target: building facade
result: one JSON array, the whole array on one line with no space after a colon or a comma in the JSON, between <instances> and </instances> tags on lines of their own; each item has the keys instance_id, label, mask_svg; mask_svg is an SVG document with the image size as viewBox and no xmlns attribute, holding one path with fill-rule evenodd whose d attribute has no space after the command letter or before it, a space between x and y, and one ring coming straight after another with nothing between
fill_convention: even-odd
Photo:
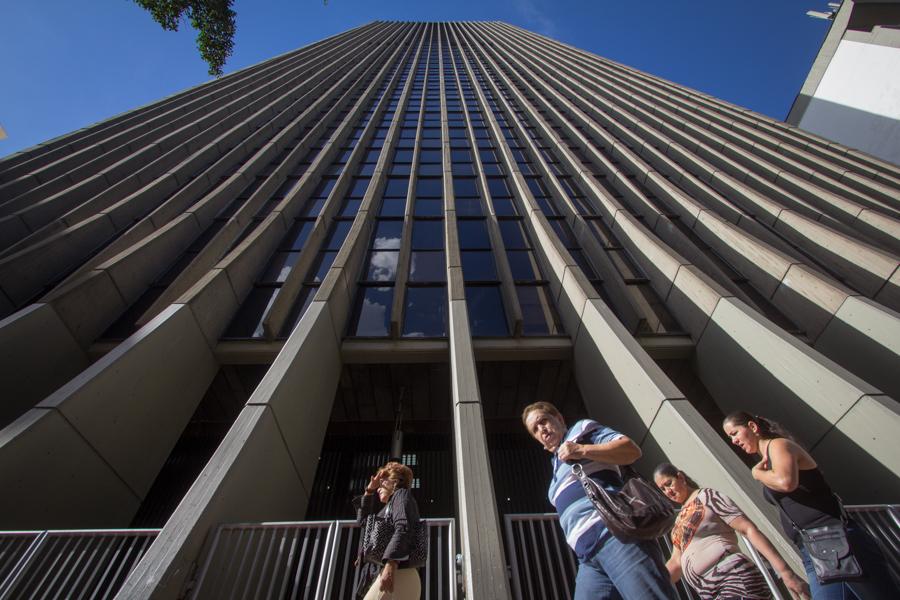
<instances>
[{"instance_id":1,"label":"building facade","mask_svg":"<svg viewBox=\"0 0 900 600\"><path fill-rule=\"evenodd\" d=\"M837 11L831 14L832 25L804 84L785 122L840 143L860 149L895 164L900 164L900 39L900 3L896 0L844 0Z\"/></svg>"},{"instance_id":2,"label":"building facade","mask_svg":"<svg viewBox=\"0 0 900 600\"><path fill-rule=\"evenodd\" d=\"M420 23L374 22L0 160L0 482L0 529L162 527L160 534L125 583L120 597L177 597L215 524L331 518L347 515L349 497L387 456L398 456L416 471L415 493L425 515L456 518L468 598L510 596L499 519L502 514L546 511L547 456L521 429L520 411L533 400L551 400L572 420L588 415L621 430L641 445L643 471L668 458L704 484L728 492L788 555L792 554L744 461L719 432L722 415L739 408L780 420L811 450L833 485L850 502L896 502L900 494L899 414L900 318L900 167L760 115L502 22Z\"/></svg>"}]
</instances>

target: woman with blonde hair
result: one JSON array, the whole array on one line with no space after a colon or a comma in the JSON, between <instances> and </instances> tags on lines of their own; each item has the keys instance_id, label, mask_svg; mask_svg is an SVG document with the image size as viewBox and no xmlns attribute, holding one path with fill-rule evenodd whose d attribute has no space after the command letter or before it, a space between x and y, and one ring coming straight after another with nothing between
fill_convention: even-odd
<instances>
[{"instance_id":1,"label":"woman with blonde hair","mask_svg":"<svg viewBox=\"0 0 900 600\"><path fill-rule=\"evenodd\" d=\"M671 533L673 548L671 557L666 565L673 583L682 578L694 589L702 600L751 599L770 599L771 594L764 577L749 558L740 551L736 532L740 532L769 562L780 575L788 588L797 598L809 598L809 589L804 581L795 574L768 540L727 495L709 488L700 488L691 478L671 464L662 462L654 471L654 482L668 498L682 507Z\"/></svg>"},{"instance_id":2,"label":"woman with blonde hair","mask_svg":"<svg viewBox=\"0 0 900 600\"><path fill-rule=\"evenodd\" d=\"M410 490L414 473L409 467L396 462L388 462L371 477L363 495L354 499L358 522L363 525L370 515L376 514L383 519L389 519L393 526L393 534L382 556L378 558L363 557L356 586L358 597L365 593L364 600L419 600L421 593L421 582L416 568L410 564L410 556L415 542L414 535L420 524L419 510ZM380 510L376 500L383 505Z\"/></svg>"}]
</instances>

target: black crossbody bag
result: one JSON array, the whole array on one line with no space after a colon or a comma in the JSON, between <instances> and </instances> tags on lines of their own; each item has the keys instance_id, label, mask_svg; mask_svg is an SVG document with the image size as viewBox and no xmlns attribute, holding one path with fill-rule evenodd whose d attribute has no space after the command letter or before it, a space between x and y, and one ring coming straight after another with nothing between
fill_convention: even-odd
<instances>
[{"instance_id":1,"label":"black crossbody bag","mask_svg":"<svg viewBox=\"0 0 900 600\"><path fill-rule=\"evenodd\" d=\"M820 584L825 584L857 579L863 576L863 572L856 558L852 553L846 530L846 520L842 503L839 498L835 495L841 509L842 520L836 523L807 529L801 529L778 503L779 509L788 519L801 538L802 542L807 550L813 564L817 579Z\"/></svg>"},{"instance_id":2,"label":"black crossbody bag","mask_svg":"<svg viewBox=\"0 0 900 600\"><path fill-rule=\"evenodd\" d=\"M857 579L863 576L863 571L851 549L846 530L847 519L843 504L839 496L833 494L840 510L841 520L833 524L804 529L798 526L779 502L775 503L799 535L812 561L817 579L821 585ZM766 451L766 459L771 469L768 445Z\"/></svg>"}]
</instances>

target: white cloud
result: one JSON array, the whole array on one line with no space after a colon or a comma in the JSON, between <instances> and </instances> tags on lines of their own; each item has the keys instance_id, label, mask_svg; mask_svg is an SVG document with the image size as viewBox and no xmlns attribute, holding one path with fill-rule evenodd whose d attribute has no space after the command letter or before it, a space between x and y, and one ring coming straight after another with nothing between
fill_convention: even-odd
<instances>
[{"instance_id":1,"label":"white cloud","mask_svg":"<svg viewBox=\"0 0 900 600\"><path fill-rule=\"evenodd\" d=\"M518 0L514 3L522 17L531 25L530 29L537 33L554 38L558 37L558 28L553 20L543 9L542 5L542 0Z\"/></svg>"}]
</instances>

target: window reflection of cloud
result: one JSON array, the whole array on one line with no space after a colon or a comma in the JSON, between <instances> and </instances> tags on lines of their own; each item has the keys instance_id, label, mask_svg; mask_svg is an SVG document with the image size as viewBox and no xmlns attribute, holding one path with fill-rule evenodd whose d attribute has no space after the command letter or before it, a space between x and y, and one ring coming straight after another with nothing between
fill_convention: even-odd
<instances>
[{"instance_id":1,"label":"window reflection of cloud","mask_svg":"<svg viewBox=\"0 0 900 600\"><path fill-rule=\"evenodd\" d=\"M385 323L387 322L388 304L390 301L390 294L383 296L384 292L391 288L376 288L367 293L363 300L362 308L359 313L359 322L356 328L356 335L383 335L387 332L385 328ZM383 301L379 300L384 297Z\"/></svg>"},{"instance_id":2,"label":"window reflection of cloud","mask_svg":"<svg viewBox=\"0 0 900 600\"><path fill-rule=\"evenodd\" d=\"M400 245L400 238L396 236L379 236L375 238L374 247L380 249L399 249Z\"/></svg>"},{"instance_id":3,"label":"window reflection of cloud","mask_svg":"<svg viewBox=\"0 0 900 600\"><path fill-rule=\"evenodd\" d=\"M393 281L396 273L398 260L398 253L394 252L377 252L372 254L370 261L369 276L371 281Z\"/></svg>"}]
</instances>

